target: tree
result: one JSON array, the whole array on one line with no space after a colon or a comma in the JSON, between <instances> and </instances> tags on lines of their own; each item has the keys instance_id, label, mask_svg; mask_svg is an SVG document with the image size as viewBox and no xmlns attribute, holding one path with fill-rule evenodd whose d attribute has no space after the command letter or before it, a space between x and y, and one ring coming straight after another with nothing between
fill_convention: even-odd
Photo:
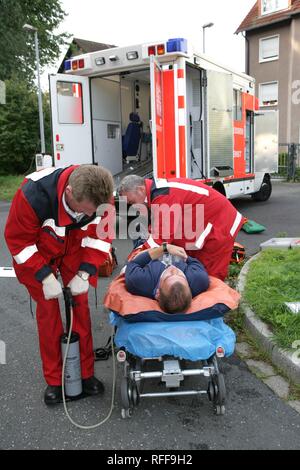
<instances>
[{"instance_id":1,"label":"tree","mask_svg":"<svg viewBox=\"0 0 300 470\"><path fill-rule=\"evenodd\" d=\"M23 24L29 24L37 28L38 32L40 51L40 61L41 67L52 64L59 55L61 46L65 44L69 36L67 33L55 34L54 33L67 14L62 9L60 0L0 0L0 48L1 52L0 71L0 80L7 80L17 75L32 82L34 77L36 65L34 39L33 35L23 30Z\"/></svg>"},{"instance_id":2,"label":"tree","mask_svg":"<svg viewBox=\"0 0 300 470\"><path fill-rule=\"evenodd\" d=\"M33 90L25 81L21 81L14 78L6 82L6 104L0 106L0 126L1 132L0 155L0 174L23 174L31 169L35 170L34 161L34 156L40 149L39 120L37 90ZM49 98L48 94L44 94L44 112L46 151L52 153L50 143L50 113Z\"/></svg>"}]
</instances>

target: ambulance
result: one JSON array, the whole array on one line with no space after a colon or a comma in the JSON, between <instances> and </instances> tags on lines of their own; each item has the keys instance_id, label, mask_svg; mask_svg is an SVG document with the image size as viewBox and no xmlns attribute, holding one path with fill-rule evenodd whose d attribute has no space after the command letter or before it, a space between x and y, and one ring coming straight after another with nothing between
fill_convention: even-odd
<instances>
[{"instance_id":1,"label":"ambulance","mask_svg":"<svg viewBox=\"0 0 300 470\"><path fill-rule=\"evenodd\" d=\"M204 55L194 51L186 39L177 38L126 47L117 47L74 57L64 62L64 73L50 76L50 87L53 140L53 166L64 167L71 164L94 164L103 166L111 171L117 181L129 173L162 178L186 177L204 181L229 198L250 194L257 201L267 201L272 193L271 174L278 171L278 111L259 111L259 102L255 95L255 79L245 74L236 72Z\"/></svg>"}]
</instances>

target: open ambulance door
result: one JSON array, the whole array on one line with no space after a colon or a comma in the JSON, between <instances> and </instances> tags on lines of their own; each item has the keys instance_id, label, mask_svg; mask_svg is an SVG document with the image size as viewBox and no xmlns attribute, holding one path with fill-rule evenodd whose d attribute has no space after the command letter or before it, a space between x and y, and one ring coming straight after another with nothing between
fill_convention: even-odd
<instances>
[{"instance_id":1,"label":"open ambulance door","mask_svg":"<svg viewBox=\"0 0 300 470\"><path fill-rule=\"evenodd\" d=\"M153 176L156 178L162 178L166 177L165 174L164 141L164 127L163 104L163 72L159 64L152 55L150 58L150 72L151 94L151 120L152 142L153 166Z\"/></svg>"},{"instance_id":2,"label":"open ambulance door","mask_svg":"<svg viewBox=\"0 0 300 470\"><path fill-rule=\"evenodd\" d=\"M90 100L90 92L89 77L70 76L62 74L58 74L49 76L51 102L53 143L54 151L54 167L64 167L73 164L93 164L92 139L91 123Z\"/></svg>"},{"instance_id":3,"label":"open ambulance door","mask_svg":"<svg viewBox=\"0 0 300 470\"><path fill-rule=\"evenodd\" d=\"M278 173L278 111L274 110L269 111L260 111L255 113L254 124L254 130L255 134L254 143L254 163L255 173L263 172L264 173Z\"/></svg>"},{"instance_id":4,"label":"open ambulance door","mask_svg":"<svg viewBox=\"0 0 300 470\"><path fill-rule=\"evenodd\" d=\"M180 130L178 114L179 114L178 105L178 70L177 65L165 64L162 68L155 58L151 55L150 60L151 103L151 107L153 159L153 176L159 178L172 178L182 176L186 174L180 174ZM182 144L184 161L182 166L186 171L185 150L185 146ZM185 125L182 127L185 133Z\"/></svg>"},{"instance_id":5,"label":"open ambulance door","mask_svg":"<svg viewBox=\"0 0 300 470\"><path fill-rule=\"evenodd\" d=\"M210 171L209 177L218 175L229 176L233 174L234 168L234 148L233 144L234 140L233 117L233 79L231 74L227 73L219 72L212 70L207 70L207 109L208 125L207 129L208 135L208 156L209 154L208 167Z\"/></svg>"}]
</instances>

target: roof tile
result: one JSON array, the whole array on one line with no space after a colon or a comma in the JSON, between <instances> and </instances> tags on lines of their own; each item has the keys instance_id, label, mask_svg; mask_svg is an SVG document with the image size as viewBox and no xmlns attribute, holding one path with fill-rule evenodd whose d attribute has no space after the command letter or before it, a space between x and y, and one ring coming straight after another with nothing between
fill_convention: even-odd
<instances>
[{"instance_id":1,"label":"roof tile","mask_svg":"<svg viewBox=\"0 0 300 470\"><path fill-rule=\"evenodd\" d=\"M292 14L300 13L300 0L291 0L291 4L289 8L272 14L260 16L260 12L259 3L262 0L257 0L253 7L237 29L236 34L240 32L258 28L265 26L271 23L282 21L286 19L289 19Z\"/></svg>"}]
</instances>

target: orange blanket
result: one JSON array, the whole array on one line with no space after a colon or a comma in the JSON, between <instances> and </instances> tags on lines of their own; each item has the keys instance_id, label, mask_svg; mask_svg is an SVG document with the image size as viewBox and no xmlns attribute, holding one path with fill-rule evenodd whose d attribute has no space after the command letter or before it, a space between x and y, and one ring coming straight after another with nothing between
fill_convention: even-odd
<instances>
[{"instance_id":1,"label":"orange blanket","mask_svg":"<svg viewBox=\"0 0 300 470\"><path fill-rule=\"evenodd\" d=\"M143 297L130 294L127 290L125 284L125 275L123 274L115 279L110 285L104 299L104 304L108 309L119 313L119 315L124 316L136 314L147 311L155 311L165 313L161 310L157 301ZM191 307L186 313L188 315L212 307L217 304L224 304L232 310L236 309L239 303L240 297L239 293L217 278L210 277L210 286L208 290L193 299Z\"/></svg>"}]
</instances>

